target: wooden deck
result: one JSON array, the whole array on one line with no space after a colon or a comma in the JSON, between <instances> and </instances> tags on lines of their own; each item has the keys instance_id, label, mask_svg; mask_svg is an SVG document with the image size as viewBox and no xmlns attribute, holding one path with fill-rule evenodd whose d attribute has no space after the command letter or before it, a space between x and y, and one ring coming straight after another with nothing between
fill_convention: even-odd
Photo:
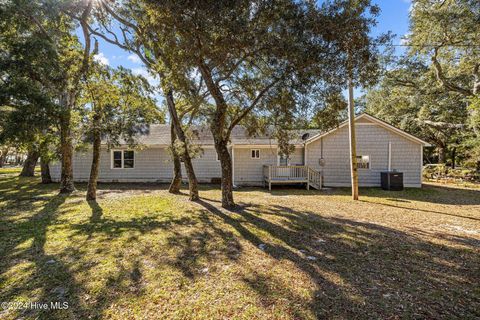
<instances>
[{"instance_id":1,"label":"wooden deck","mask_svg":"<svg viewBox=\"0 0 480 320\"><path fill-rule=\"evenodd\" d=\"M307 166L293 165L285 166L263 165L263 179L266 187L267 184L270 191L272 184L290 184L305 183L308 191L312 187L316 189L321 189L322 185L322 178L321 173Z\"/></svg>"}]
</instances>

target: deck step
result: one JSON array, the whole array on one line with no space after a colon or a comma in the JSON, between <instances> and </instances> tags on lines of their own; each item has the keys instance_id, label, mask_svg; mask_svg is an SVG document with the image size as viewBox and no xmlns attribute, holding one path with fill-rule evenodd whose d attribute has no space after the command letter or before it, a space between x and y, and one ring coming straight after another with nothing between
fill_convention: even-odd
<instances>
[{"instance_id":1,"label":"deck step","mask_svg":"<svg viewBox=\"0 0 480 320\"><path fill-rule=\"evenodd\" d=\"M310 183L310 187L312 187L318 190L322 189L320 188L322 187L315 183Z\"/></svg>"}]
</instances>

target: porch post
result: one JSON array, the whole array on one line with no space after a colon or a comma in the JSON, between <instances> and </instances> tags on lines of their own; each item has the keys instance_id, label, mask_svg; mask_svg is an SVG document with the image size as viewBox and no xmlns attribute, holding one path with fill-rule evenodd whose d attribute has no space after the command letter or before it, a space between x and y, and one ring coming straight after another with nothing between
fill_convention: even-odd
<instances>
[{"instance_id":1,"label":"porch post","mask_svg":"<svg viewBox=\"0 0 480 320\"><path fill-rule=\"evenodd\" d=\"M269 164L268 171L268 179L269 187L269 191L271 191L271 167Z\"/></svg>"},{"instance_id":2,"label":"porch post","mask_svg":"<svg viewBox=\"0 0 480 320\"><path fill-rule=\"evenodd\" d=\"M309 171L308 167L306 168L307 172L307 190L311 189L310 188L310 169Z\"/></svg>"}]
</instances>

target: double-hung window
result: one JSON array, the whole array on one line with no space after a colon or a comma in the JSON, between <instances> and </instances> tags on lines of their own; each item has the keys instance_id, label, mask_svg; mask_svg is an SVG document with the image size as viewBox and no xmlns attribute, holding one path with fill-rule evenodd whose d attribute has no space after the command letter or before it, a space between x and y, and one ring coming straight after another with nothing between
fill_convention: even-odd
<instances>
[{"instance_id":1,"label":"double-hung window","mask_svg":"<svg viewBox=\"0 0 480 320\"><path fill-rule=\"evenodd\" d=\"M111 167L114 169L121 169L134 168L135 156L134 151L130 150L112 150L111 156L112 155Z\"/></svg>"},{"instance_id":2,"label":"double-hung window","mask_svg":"<svg viewBox=\"0 0 480 320\"><path fill-rule=\"evenodd\" d=\"M251 158L254 159L260 159L260 150L258 149L251 149Z\"/></svg>"}]
</instances>

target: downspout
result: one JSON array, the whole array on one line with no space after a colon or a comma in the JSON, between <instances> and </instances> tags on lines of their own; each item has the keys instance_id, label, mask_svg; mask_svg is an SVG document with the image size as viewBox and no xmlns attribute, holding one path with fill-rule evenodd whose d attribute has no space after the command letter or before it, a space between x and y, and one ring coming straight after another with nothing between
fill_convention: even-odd
<instances>
[{"instance_id":1,"label":"downspout","mask_svg":"<svg viewBox=\"0 0 480 320\"><path fill-rule=\"evenodd\" d=\"M388 171L391 171L392 155L392 145L390 141L389 140L388 149Z\"/></svg>"},{"instance_id":2,"label":"downspout","mask_svg":"<svg viewBox=\"0 0 480 320\"><path fill-rule=\"evenodd\" d=\"M424 145L422 143L420 146L420 187L422 187L423 179L423 149Z\"/></svg>"},{"instance_id":3,"label":"downspout","mask_svg":"<svg viewBox=\"0 0 480 320\"><path fill-rule=\"evenodd\" d=\"M308 143L304 142L304 166L308 166L307 149L307 144Z\"/></svg>"},{"instance_id":4,"label":"downspout","mask_svg":"<svg viewBox=\"0 0 480 320\"><path fill-rule=\"evenodd\" d=\"M320 138L321 148L321 159L324 159L323 148L323 138L324 137Z\"/></svg>"}]
</instances>

